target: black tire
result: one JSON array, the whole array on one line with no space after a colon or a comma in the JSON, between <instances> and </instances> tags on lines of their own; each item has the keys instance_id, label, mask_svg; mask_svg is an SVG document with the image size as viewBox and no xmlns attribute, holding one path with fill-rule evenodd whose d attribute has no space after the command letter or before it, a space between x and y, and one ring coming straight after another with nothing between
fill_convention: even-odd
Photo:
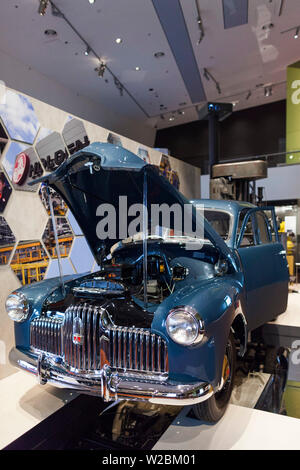
<instances>
[{"instance_id":1,"label":"black tire","mask_svg":"<svg viewBox=\"0 0 300 470\"><path fill-rule=\"evenodd\" d=\"M231 396L234 381L236 364L236 356L235 341L232 332L230 332L226 348L226 353L223 360L227 357L228 362L229 366L229 374L221 390L215 394L207 400L201 403L197 404L193 406L193 412L196 419L203 421L216 423L223 416L225 412Z\"/></svg>"}]
</instances>

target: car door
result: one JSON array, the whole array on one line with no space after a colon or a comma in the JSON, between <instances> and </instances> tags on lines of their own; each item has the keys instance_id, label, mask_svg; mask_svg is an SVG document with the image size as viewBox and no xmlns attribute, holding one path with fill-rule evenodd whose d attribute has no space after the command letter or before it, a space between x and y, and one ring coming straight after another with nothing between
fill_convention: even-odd
<instances>
[{"instance_id":1,"label":"car door","mask_svg":"<svg viewBox=\"0 0 300 470\"><path fill-rule=\"evenodd\" d=\"M288 282L289 278L287 266L286 253L283 246L279 241L276 225L275 216L273 208L256 208L249 211L243 221L240 233L237 242L237 248L242 264L244 276L246 297L246 313L249 331L273 319L286 310L288 291ZM267 214L271 215L268 220Z\"/></svg>"}]
</instances>

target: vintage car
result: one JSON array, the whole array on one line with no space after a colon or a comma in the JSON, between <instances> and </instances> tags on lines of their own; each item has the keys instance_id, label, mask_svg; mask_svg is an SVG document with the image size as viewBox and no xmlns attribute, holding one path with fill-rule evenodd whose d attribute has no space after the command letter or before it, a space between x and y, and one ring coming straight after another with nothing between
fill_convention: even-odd
<instances>
[{"instance_id":1,"label":"vintage car","mask_svg":"<svg viewBox=\"0 0 300 470\"><path fill-rule=\"evenodd\" d=\"M41 384L47 383L97 395L107 401L122 400L142 400L162 404L193 405L194 416L214 423L223 415L230 399L235 371L236 350L241 356L246 350L248 333L286 310L288 291L288 272L285 250L279 242L273 210L260 208L248 203L207 200L189 202L153 167L129 151L111 144L94 143L71 157L52 173L38 179L61 195L79 223L99 266L98 272L49 279L21 288L9 295L6 304L7 313L15 322L15 346L9 354L13 364L37 376ZM128 207L138 203L149 209L151 205L192 206L190 213L193 223L202 227L203 238L193 245L191 233L176 234L171 222L168 230L155 233L149 231L149 220L143 226L143 230L129 236L120 222L126 209L120 208L110 236L99 238L99 222L111 206L118 208L121 196L125 196Z\"/></svg>"}]
</instances>

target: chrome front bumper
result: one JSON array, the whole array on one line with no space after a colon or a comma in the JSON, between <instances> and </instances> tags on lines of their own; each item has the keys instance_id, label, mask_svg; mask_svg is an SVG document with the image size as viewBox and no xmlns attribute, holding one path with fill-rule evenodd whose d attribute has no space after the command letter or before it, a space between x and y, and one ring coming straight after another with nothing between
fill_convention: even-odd
<instances>
[{"instance_id":1,"label":"chrome front bumper","mask_svg":"<svg viewBox=\"0 0 300 470\"><path fill-rule=\"evenodd\" d=\"M189 384L181 384L170 381L166 379L140 373L134 374L125 373L121 374L106 365L102 370L96 371L92 374L84 374L64 368L63 364L57 362L49 355L41 354L38 358L33 355L25 353L15 348L10 351L10 362L14 365L33 374L37 377L40 384L44 384L49 383L58 387L75 389L80 392L95 395L102 397L104 401L127 400L131 400L148 401L152 403L170 405L191 405L205 401L214 394L214 390L210 384L201 382Z\"/></svg>"}]
</instances>

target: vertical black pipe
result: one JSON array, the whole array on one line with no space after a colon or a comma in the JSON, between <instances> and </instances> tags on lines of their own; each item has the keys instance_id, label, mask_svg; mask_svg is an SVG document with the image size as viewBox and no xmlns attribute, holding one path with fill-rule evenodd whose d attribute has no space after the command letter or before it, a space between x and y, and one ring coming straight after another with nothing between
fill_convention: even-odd
<instances>
[{"instance_id":1,"label":"vertical black pipe","mask_svg":"<svg viewBox=\"0 0 300 470\"><path fill-rule=\"evenodd\" d=\"M219 162L219 124L217 116L215 113L211 113L208 118L209 126L209 164L210 176L212 179L212 167Z\"/></svg>"}]
</instances>

